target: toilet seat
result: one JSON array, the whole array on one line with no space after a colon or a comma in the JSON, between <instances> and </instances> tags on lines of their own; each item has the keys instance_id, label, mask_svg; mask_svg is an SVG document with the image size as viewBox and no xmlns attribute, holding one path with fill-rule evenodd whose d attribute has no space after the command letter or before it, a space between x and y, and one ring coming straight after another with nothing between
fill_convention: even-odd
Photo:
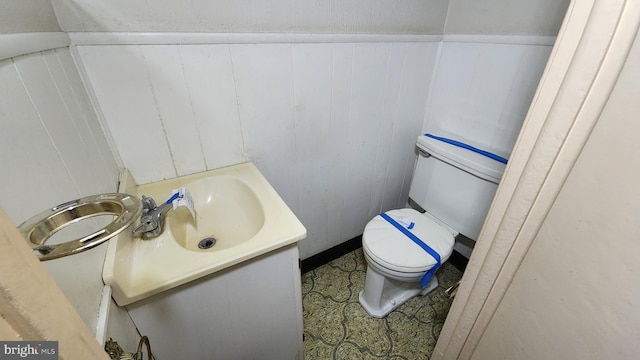
<instances>
[{"instance_id":1,"label":"toilet seat","mask_svg":"<svg viewBox=\"0 0 640 360\"><path fill-rule=\"evenodd\" d=\"M366 226L363 235L363 249L370 259L380 266L397 272L408 273L422 273L428 271L438 262L418 245L380 216L376 216ZM408 208L392 210L385 213L395 219L407 220L414 223L410 231L439 254L443 264L449 257L453 249L454 241L454 235L425 215L413 209Z\"/></svg>"}]
</instances>

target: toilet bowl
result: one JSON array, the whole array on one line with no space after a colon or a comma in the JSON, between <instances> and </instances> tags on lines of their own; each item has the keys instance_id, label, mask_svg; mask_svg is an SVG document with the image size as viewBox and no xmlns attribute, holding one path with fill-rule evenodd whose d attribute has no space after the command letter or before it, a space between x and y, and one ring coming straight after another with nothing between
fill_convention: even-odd
<instances>
[{"instance_id":1,"label":"toilet bowl","mask_svg":"<svg viewBox=\"0 0 640 360\"><path fill-rule=\"evenodd\" d=\"M416 295L425 295L437 288L439 282L434 274L424 288L420 285L420 281L428 271L439 264L436 259L388 221L378 215L367 224L363 234L363 251L367 264L367 270L364 290L359 293L359 301L363 308L373 317L381 318ZM423 214L413 209L396 209L385 213L397 223L404 227L440 255L440 264L447 261L453 250L455 233L441 224L427 214Z\"/></svg>"},{"instance_id":2,"label":"toilet bowl","mask_svg":"<svg viewBox=\"0 0 640 360\"><path fill-rule=\"evenodd\" d=\"M409 191L409 198L425 212L409 209L392 210L375 217L367 224L363 233L363 250L367 264L365 286L359 296L360 304L372 317L383 317L409 299L417 295L425 295L438 286L434 271L451 256L455 236L460 233L473 240L477 239L506 164L507 160L501 156L460 141L430 134L418 136L417 145L419 153Z\"/></svg>"}]
</instances>

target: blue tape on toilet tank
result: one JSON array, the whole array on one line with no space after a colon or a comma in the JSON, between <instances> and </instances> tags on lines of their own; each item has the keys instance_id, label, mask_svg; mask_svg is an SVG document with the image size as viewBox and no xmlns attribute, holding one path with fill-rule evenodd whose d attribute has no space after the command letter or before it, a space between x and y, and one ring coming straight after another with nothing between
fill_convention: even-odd
<instances>
[{"instance_id":1,"label":"blue tape on toilet tank","mask_svg":"<svg viewBox=\"0 0 640 360\"><path fill-rule=\"evenodd\" d=\"M435 273L441 265L441 258L439 254L411 232L394 220L388 215L386 213L382 213L380 216L404 234L415 243L418 245L435 259L437 263L433 267L427 271L420 281L420 285L421 285L423 289L426 288L429 282ZM412 222L412 226L416 224Z\"/></svg>"},{"instance_id":2,"label":"blue tape on toilet tank","mask_svg":"<svg viewBox=\"0 0 640 360\"><path fill-rule=\"evenodd\" d=\"M452 139L436 136L426 132L425 136L447 143L456 146L472 151L502 163L507 164L508 159L487 151L479 149L467 144Z\"/></svg>"}]
</instances>

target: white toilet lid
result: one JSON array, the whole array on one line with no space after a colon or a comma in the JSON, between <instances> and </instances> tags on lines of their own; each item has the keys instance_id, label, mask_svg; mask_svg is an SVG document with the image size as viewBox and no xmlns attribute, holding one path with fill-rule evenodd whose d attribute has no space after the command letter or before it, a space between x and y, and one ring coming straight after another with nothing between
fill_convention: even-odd
<instances>
[{"instance_id":1,"label":"white toilet lid","mask_svg":"<svg viewBox=\"0 0 640 360\"><path fill-rule=\"evenodd\" d=\"M369 222L365 228L363 235L363 249L371 259L383 267L400 272L416 272L427 271L438 262L423 249L389 222L378 215ZM403 224L405 220L416 224L409 230L411 232L440 255L442 263L446 261L451 254L454 243L454 235L428 217L413 209L408 208L389 211L385 213L397 222Z\"/></svg>"}]
</instances>

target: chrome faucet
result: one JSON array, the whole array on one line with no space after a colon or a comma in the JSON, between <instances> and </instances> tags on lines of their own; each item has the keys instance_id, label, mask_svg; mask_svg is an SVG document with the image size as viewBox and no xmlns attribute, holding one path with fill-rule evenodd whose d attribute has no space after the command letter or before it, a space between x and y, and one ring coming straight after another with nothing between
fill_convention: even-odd
<instances>
[{"instance_id":1,"label":"chrome faucet","mask_svg":"<svg viewBox=\"0 0 640 360\"><path fill-rule=\"evenodd\" d=\"M172 209L172 202L176 199L178 194L174 194L168 201L158 206L152 198L143 195L141 200L143 205L142 215L141 217L140 224L133 229L133 236L141 234L143 239L147 240L157 237L162 233L167 212Z\"/></svg>"}]
</instances>

